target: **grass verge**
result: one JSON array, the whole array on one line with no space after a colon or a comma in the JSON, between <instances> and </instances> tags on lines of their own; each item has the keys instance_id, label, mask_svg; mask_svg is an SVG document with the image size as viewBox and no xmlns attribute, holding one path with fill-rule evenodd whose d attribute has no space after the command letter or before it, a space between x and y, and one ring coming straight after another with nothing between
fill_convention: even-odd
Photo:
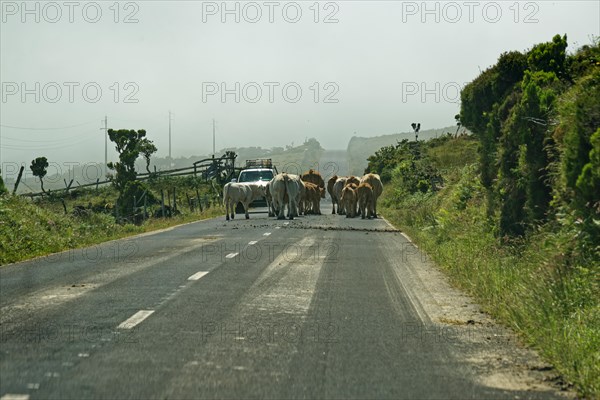
<instances>
[{"instance_id":1,"label":"grass verge","mask_svg":"<svg viewBox=\"0 0 600 400\"><path fill-rule=\"evenodd\" d=\"M516 331L548 361L552 364L568 384L572 384L581 397L600 398L600 261L596 253L583 251L578 244L577 227L565 225L555 221L540 227L522 240L508 242L498 239L486 214L484 189L480 186L475 164L464 164L474 158L462 153L457 157L452 157L456 143L452 141L429 152L433 159L437 156L445 158L439 163L444 169L445 186L440 192L397 196L393 180L384 190L381 212L393 224L407 233L447 274L453 283L473 296L493 316Z\"/></svg>"},{"instance_id":2,"label":"grass verge","mask_svg":"<svg viewBox=\"0 0 600 400\"><path fill-rule=\"evenodd\" d=\"M187 213L178 215L171 218L150 219L141 225L126 224L122 225L116 224L113 217L107 214L99 213L91 213L81 216L70 214L65 215L58 207L41 207L26 199L16 196L5 196L0 198L0 266L66 250L79 248L130 236L186 223L210 218L224 214L224 209L220 207L212 207L200 213Z\"/></svg>"}]
</instances>

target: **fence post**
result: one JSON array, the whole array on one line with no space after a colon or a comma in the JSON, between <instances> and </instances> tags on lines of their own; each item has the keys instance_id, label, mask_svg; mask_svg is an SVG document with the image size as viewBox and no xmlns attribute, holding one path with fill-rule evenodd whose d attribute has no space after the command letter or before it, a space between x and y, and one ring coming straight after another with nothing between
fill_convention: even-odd
<instances>
[{"instance_id":1,"label":"fence post","mask_svg":"<svg viewBox=\"0 0 600 400\"><path fill-rule=\"evenodd\" d=\"M168 204L171 215L172 217L172 212L173 210L171 206L171 198L170 189L167 189L167 196Z\"/></svg>"},{"instance_id":2,"label":"fence post","mask_svg":"<svg viewBox=\"0 0 600 400\"><path fill-rule=\"evenodd\" d=\"M66 181L65 179L65 183L66 187L65 191L67 194L72 185L73 181L73 180L72 178L70 182L67 186Z\"/></svg>"},{"instance_id":3,"label":"fence post","mask_svg":"<svg viewBox=\"0 0 600 400\"><path fill-rule=\"evenodd\" d=\"M18 176L13 189L13 193L11 194L15 195L22 177L23 172L25 167L23 166L21 166L20 169Z\"/></svg>"},{"instance_id":4,"label":"fence post","mask_svg":"<svg viewBox=\"0 0 600 400\"><path fill-rule=\"evenodd\" d=\"M197 186L195 190L196 191L198 207L199 211L202 212L203 210L201 200Z\"/></svg>"},{"instance_id":5,"label":"fence post","mask_svg":"<svg viewBox=\"0 0 600 400\"><path fill-rule=\"evenodd\" d=\"M96 192L98 190L99 182L99 178L97 178L96 185Z\"/></svg>"},{"instance_id":6,"label":"fence post","mask_svg":"<svg viewBox=\"0 0 600 400\"><path fill-rule=\"evenodd\" d=\"M188 194L186 190L185 196L186 194L186 198L188 202L188 207L189 205L190 212L193 212L193 207L192 202L191 202Z\"/></svg>"},{"instance_id":7,"label":"fence post","mask_svg":"<svg viewBox=\"0 0 600 400\"><path fill-rule=\"evenodd\" d=\"M147 210L147 196L144 196L144 209L143 220L146 220Z\"/></svg>"},{"instance_id":8,"label":"fence post","mask_svg":"<svg viewBox=\"0 0 600 400\"><path fill-rule=\"evenodd\" d=\"M161 189L161 204L162 216L164 219L165 215L165 211L164 196L164 191L165 190Z\"/></svg>"},{"instance_id":9,"label":"fence post","mask_svg":"<svg viewBox=\"0 0 600 400\"><path fill-rule=\"evenodd\" d=\"M176 194L176 187L173 187L173 211L177 211Z\"/></svg>"}]
</instances>

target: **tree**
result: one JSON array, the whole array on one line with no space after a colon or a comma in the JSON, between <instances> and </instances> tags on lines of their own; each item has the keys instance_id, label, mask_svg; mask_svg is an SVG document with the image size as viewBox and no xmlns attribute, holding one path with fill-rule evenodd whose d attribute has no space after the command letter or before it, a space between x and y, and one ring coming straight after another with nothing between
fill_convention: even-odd
<instances>
[{"instance_id":1,"label":"tree","mask_svg":"<svg viewBox=\"0 0 600 400\"><path fill-rule=\"evenodd\" d=\"M591 136L600 125L600 69L580 80L567 94L572 101L562 103L559 112L562 122L555 136L555 140L563 145L562 169L565 189L574 194L578 177L584 167L589 161L589 154L592 149Z\"/></svg>"},{"instance_id":2,"label":"tree","mask_svg":"<svg viewBox=\"0 0 600 400\"><path fill-rule=\"evenodd\" d=\"M543 43L537 45L532 48L528 54L527 61L529 70L533 72L538 71L552 72L560 79L566 78L567 65L566 60L567 36L555 35L551 42Z\"/></svg>"},{"instance_id":3,"label":"tree","mask_svg":"<svg viewBox=\"0 0 600 400\"><path fill-rule=\"evenodd\" d=\"M523 97L519 106L524 114L519 127L523 134L523 142L526 147L525 155L527 194L526 206L528 210L530 222L537 222L544 219L551 197L551 187L548 168L550 164L550 159L548 148L552 146L552 139L549 128L554 115L559 83L558 79L554 72L546 72L540 71L532 73L527 71L523 83Z\"/></svg>"},{"instance_id":4,"label":"tree","mask_svg":"<svg viewBox=\"0 0 600 400\"><path fill-rule=\"evenodd\" d=\"M135 168L135 160L143 153L147 163L146 168L148 169L150 155L156 151L156 148L152 142L146 138L146 131L142 129L137 131L124 129L120 130L108 129L109 140L115 143L117 152L119 153L119 162L107 164L109 168L116 171L116 175L113 181L113 184L119 193L119 197L118 202L120 211L124 214L128 214L127 210L131 210L134 197L138 200L147 192L147 188L140 182L136 181L137 175Z\"/></svg>"},{"instance_id":5,"label":"tree","mask_svg":"<svg viewBox=\"0 0 600 400\"><path fill-rule=\"evenodd\" d=\"M0 196L7 194L8 192L7 188L6 188L1 175L1 169L0 171Z\"/></svg>"},{"instance_id":6,"label":"tree","mask_svg":"<svg viewBox=\"0 0 600 400\"><path fill-rule=\"evenodd\" d=\"M585 164L576 182L576 187L582 198L587 209L596 213L596 214L600 213L600 190L599 192L600 184L600 127L591 137L590 140L592 147L589 154L589 162Z\"/></svg>"},{"instance_id":7,"label":"tree","mask_svg":"<svg viewBox=\"0 0 600 400\"><path fill-rule=\"evenodd\" d=\"M418 141L418 134L421 128L421 124L419 123L412 123L411 126L412 127L415 134L415 141Z\"/></svg>"},{"instance_id":8,"label":"tree","mask_svg":"<svg viewBox=\"0 0 600 400\"><path fill-rule=\"evenodd\" d=\"M145 160L146 164L146 170L150 175L150 168L149 170L150 163L150 159L151 155L155 153L157 149L153 142L145 138L140 141L138 148Z\"/></svg>"},{"instance_id":9,"label":"tree","mask_svg":"<svg viewBox=\"0 0 600 400\"><path fill-rule=\"evenodd\" d=\"M455 135L455 137L458 137L458 133L462 124L460 118L460 114L456 114L455 117L454 116L457 125L457 129Z\"/></svg>"},{"instance_id":10,"label":"tree","mask_svg":"<svg viewBox=\"0 0 600 400\"><path fill-rule=\"evenodd\" d=\"M30 168L34 176L39 177L40 181L42 192L46 193L45 192L43 181L44 176L47 174L47 169L46 169L49 165L47 161L46 157L39 157L31 162Z\"/></svg>"}]
</instances>

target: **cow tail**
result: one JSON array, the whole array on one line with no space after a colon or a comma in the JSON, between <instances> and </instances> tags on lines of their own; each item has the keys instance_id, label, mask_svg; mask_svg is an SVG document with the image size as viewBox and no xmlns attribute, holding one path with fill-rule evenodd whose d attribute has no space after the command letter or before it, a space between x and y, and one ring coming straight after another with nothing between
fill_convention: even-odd
<instances>
[{"instance_id":1,"label":"cow tail","mask_svg":"<svg viewBox=\"0 0 600 400\"><path fill-rule=\"evenodd\" d=\"M289 182L290 180L288 175L286 174L283 175L284 185L284 199L287 193L288 197L289 200L289 193L288 188Z\"/></svg>"}]
</instances>

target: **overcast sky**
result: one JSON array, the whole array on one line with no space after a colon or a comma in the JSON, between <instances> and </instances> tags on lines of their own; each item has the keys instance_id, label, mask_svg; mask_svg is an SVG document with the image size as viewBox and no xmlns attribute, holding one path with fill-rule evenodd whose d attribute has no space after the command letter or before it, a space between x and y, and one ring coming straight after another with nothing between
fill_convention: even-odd
<instances>
[{"instance_id":1,"label":"overcast sky","mask_svg":"<svg viewBox=\"0 0 600 400\"><path fill-rule=\"evenodd\" d=\"M25 11L22 2L2 1L0 72L2 85L1 114L1 162L25 162L42 155L53 161L103 161L104 155L103 117L108 115L108 128L146 129L164 157L168 152L168 114L171 109L173 157L212 153L212 118L216 119L217 149L233 146L281 146L301 143L305 137L315 137L328 149L345 148L352 135L373 136L409 130L411 121L421 122L424 129L454 125L453 117L459 110L458 89L496 61L500 53L511 50L525 50L537 43L550 40L554 34L567 34L570 50L591 42L591 37L600 35L600 10L599 1L461 2L342 1L332 2L216 2L182 1L90 2L57 3L29 2ZM225 14L224 5L234 12ZM228 90L223 100L222 89Z\"/></svg>"}]
</instances>

